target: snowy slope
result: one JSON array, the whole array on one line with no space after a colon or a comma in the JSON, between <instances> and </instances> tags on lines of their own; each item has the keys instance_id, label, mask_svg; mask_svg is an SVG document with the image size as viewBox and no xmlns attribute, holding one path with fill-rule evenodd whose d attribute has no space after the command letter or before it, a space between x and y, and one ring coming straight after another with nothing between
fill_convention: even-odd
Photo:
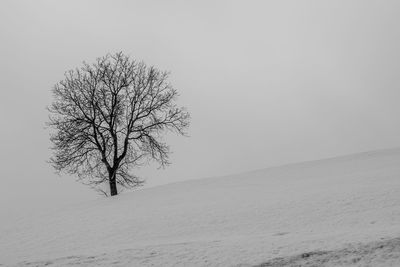
<instances>
[{"instance_id":1,"label":"snowy slope","mask_svg":"<svg viewBox=\"0 0 400 267\"><path fill-rule=\"evenodd\" d=\"M311 264L314 258L329 266L354 264L364 266L374 261L374 266L400 266L400 242L395 238L400 237L400 149L392 149L310 162L295 164L224 177L194 180L140 190L113 198L101 199L53 212L31 215L10 223L0 223L0 264L19 266L75 266L250 266L265 263L261 266L279 266L295 264ZM342 256L347 257L348 261L337 261Z\"/></svg>"}]
</instances>

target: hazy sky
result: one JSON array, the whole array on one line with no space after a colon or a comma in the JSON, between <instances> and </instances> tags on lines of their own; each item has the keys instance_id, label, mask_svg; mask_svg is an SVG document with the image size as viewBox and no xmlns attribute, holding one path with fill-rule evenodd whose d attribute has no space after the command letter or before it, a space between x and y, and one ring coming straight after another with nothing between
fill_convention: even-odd
<instances>
[{"instance_id":1,"label":"hazy sky","mask_svg":"<svg viewBox=\"0 0 400 267\"><path fill-rule=\"evenodd\" d=\"M400 1L379 0L285 1L91 1L17 1L13 0L0 3L0 72L0 164L2 183L0 187L1 212L22 212L21 207L58 205L99 197L95 192L78 183L71 177L58 177L46 162L50 155L49 135L44 125L47 119L46 105L51 103L51 87L62 78L65 71L81 65L82 61L92 62L96 58L110 52L122 51L137 59L171 72L171 81L180 93L179 103L187 107L193 116L188 138L169 136L167 140L173 149L172 165L165 170L156 170L156 165L138 171L152 185L192 178L223 175L293 162L315 159L356 152L400 146Z\"/></svg>"}]
</instances>

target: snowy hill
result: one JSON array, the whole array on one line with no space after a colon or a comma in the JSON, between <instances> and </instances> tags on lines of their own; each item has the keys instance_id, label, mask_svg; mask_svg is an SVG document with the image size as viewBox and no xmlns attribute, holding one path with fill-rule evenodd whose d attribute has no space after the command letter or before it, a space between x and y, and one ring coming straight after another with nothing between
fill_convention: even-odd
<instances>
[{"instance_id":1,"label":"snowy hill","mask_svg":"<svg viewBox=\"0 0 400 267\"><path fill-rule=\"evenodd\" d=\"M353 265L358 266L400 266L400 195L400 149L392 149L284 166L224 177L193 180L140 190L119 196L85 203L54 212L31 215L10 223L1 223L0 228L0 264L15 266L231 266L286 266L318 263L317 266Z\"/></svg>"}]
</instances>

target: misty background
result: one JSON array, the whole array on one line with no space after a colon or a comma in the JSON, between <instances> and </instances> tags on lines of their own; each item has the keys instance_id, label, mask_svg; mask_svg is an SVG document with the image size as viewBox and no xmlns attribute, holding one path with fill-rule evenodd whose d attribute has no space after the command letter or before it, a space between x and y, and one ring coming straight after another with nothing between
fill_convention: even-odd
<instances>
[{"instance_id":1,"label":"misty background","mask_svg":"<svg viewBox=\"0 0 400 267\"><path fill-rule=\"evenodd\" d=\"M81 66L83 60L89 63L109 52L122 51L134 58L171 72L170 80L180 94L178 103L188 108L193 117L188 138L171 135L165 136L173 152L170 158L172 165L164 170L158 170L156 165L151 165L135 172L147 180L147 187L188 179L224 175L295 162L323 158L352 153L400 146L400 74L400 1L390 1L184 1L49 1L2 1L0 5L0 123L0 167L1 171L0 212L4 217L25 212L59 207L101 197L88 187L76 182L74 177L57 176L46 161L50 156L49 130L45 129L48 113L45 108L52 102L51 88L62 78L65 71Z\"/></svg>"}]
</instances>

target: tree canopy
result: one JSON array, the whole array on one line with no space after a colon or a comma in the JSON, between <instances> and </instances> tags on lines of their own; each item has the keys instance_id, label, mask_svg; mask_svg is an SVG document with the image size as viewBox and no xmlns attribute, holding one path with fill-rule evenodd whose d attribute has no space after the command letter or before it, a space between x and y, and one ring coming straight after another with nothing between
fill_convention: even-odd
<instances>
[{"instance_id":1,"label":"tree canopy","mask_svg":"<svg viewBox=\"0 0 400 267\"><path fill-rule=\"evenodd\" d=\"M64 78L53 87L53 102L48 108L50 113L48 125L53 130L50 137L53 144L53 157L49 160L57 171L77 175L82 182L102 191L98 185L109 182L110 194L115 196L118 192L116 184L126 187L134 187L144 182L132 172L132 168L139 166L151 160L158 162L162 166L168 165L169 147L163 140L163 135L167 132L174 132L181 135L186 135L186 131L189 125L190 116L186 109L178 106L176 102L178 93L168 81L168 73L134 60L120 52L115 54L109 54L96 60L94 64L83 63L82 67L66 72Z\"/></svg>"}]
</instances>

